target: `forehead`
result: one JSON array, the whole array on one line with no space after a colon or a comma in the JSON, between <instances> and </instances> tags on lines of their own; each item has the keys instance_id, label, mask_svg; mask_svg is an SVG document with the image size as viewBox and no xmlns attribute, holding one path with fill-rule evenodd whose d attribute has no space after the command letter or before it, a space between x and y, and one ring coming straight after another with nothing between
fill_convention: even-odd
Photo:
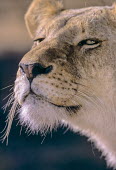
<instances>
[{"instance_id":1,"label":"forehead","mask_svg":"<svg viewBox=\"0 0 116 170\"><path fill-rule=\"evenodd\" d=\"M73 29L71 30L75 30L79 33L84 33L88 34L86 33L93 35L100 34L100 35L106 32L107 32L108 20L108 11L106 9L102 8L98 8L100 7L91 9L89 9L81 12L77 11L77 14L73 17L72 17L68 20L66 24L68 28Z\"/></svg>"},{"instance_id":2,"label":"forehead","mask_svg":"<svg viewBox=\"0 0 116 170\"><path fill-rule=\"evenodd\" d=\"M70 31L71 34L71 32L80 33L84 33L85 32L89 34L95 34L95 35L99 33L101 37L102 31L103 33L108 30L106 29L107 27L108 17L108 11L107 7L90 7L92 8L87 8L70 10L66 10L60 13L60 14L53 18L46 24L45 25L44 29L41 29L44 33L45 34L53 34L51 35L57 34L61 32L66 33ZM38 30L38 34L40 33L40 29L39 29Z\"/></svg>"}]
</instances>

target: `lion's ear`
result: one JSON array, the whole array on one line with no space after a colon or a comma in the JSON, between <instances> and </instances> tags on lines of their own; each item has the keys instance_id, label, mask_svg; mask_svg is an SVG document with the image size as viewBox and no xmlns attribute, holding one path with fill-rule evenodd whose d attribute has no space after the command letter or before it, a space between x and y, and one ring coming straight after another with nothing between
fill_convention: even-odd
<instances>
[{"instance_id":1,"label":"lion's ear","mask_svg":"<svg viewBox=\"0 0 116 170\"><path fill-rule=\"evenodd\" d=\"M114 22L115 21L116 23L116 2L114 2L111 8L110 13L111 11L111 16Z\"/></svg>"},{"instance_id":2,"label":"lion's ear","mask_svg":"<svg viewBox=\"0 0 116 170\"><path fill-rule=\"evenodd\" d=\"M112 11L115 16L116 16L116 2L114 2L112 6Z\"/></svg>"},{"instance_id":3,"label":"lion's ear","mask_svg":"<svg viewBox=\"0 0 116 170\"><path fill-rule=\"evenodd\" d=\"M30 6L25 16L26 25L29 32L32 38L34 37L38 27L38 25L43 23L47 22L47 20L51 17L55 15L62 10L63 10L63 5L61 0L33 0L33 1Z\"/></svg>"}]
</instances>

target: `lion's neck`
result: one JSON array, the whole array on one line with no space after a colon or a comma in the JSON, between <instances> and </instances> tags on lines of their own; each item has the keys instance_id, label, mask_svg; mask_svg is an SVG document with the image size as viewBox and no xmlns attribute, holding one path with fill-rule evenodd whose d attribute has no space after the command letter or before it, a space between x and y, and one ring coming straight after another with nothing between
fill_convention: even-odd
<instances>
[{"instance_id":1,"label":"lion's neck","mask_svg":"<svg viewBox=\"0 0 116 170\"><path fill-rule=\"evenodd\" d=\"M115 101L114 96L104 96L106 97L101 98L101 107L100 105L96 106L95 107L90 105L88 109L85 105L85 108L83 108L82 112L78 113L77 112L78 116L77 115L71 119L69 120L71 125L72 127L73 125L74 130L80 131L83 134L89 137L91 141L94 141L97 147L97 148L101 150L103 155L105 156L109 166L111 165L112 166L116 167L116 108L115 108L116 106L114 102ZM109 94L111 95L111 93Z\"/></svg>"}]
</instances>

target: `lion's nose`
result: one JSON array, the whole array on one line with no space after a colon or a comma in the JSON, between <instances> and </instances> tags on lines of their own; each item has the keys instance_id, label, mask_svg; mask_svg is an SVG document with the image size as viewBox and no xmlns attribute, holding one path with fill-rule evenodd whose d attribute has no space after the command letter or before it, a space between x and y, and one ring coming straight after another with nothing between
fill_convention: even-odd
<instances>
[{"instance_id":1,"label":"lion's nose","mask_svg":"<svg viewBox=\"0 0 116 170\"><path fill-rule=\"evenodd\" d=\"M29 80L31 80L38 75L45 74L47 74L51 72L53 68L53 66L51 65L47 67L42 66L40 63L28 64L26 64L20 63L19 66L21 69L26 75Z\"/></svg>"}]
</instances>

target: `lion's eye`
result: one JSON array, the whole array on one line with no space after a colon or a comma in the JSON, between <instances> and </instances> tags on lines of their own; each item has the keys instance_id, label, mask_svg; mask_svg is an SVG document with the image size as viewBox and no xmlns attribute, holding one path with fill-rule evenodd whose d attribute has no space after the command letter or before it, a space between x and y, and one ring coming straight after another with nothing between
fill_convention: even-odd
<instances>
[{"instance_id":1,"label":"lion's eye","mask_svg":"<svg viewBox=\"0 0 116 170\"><path fill-rule=\"evenodd\" d=\"M35 39L34 42L34 46L40 45L38 44L43 41L45 38L37 38L39 39Z\"/></svg>"},{"instance_id":2,"label":"lion's eye","mask_svg":"<svg viewBox=\"0 0 116 170\"><path fill-rule=\"evenodd\" d=\"M78 45L80 46L89 45L87 46L99 45L100 43L100 41L98 40L89 39L85 40L82 40L81 43L80 41Z\"/></svg>"}]
</instances>

